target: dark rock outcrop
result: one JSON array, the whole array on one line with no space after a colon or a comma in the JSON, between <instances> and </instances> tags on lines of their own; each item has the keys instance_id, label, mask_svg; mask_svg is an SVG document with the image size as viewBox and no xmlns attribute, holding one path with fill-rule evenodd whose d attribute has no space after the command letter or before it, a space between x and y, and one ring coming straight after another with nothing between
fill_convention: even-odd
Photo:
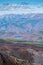
<instances>
[{"instance_id":1,"label":"dark rock outcrop","mask_svg":"<svg viewBox=\"0 0 43 65\"><path fill-rule=\"evenodd\" d=\"M15 57L11 56L10 57L3 53L0 53L0 65L31 65L28 63L24 61L26 60L19 59Z\"/></svg>"}]
</instances>

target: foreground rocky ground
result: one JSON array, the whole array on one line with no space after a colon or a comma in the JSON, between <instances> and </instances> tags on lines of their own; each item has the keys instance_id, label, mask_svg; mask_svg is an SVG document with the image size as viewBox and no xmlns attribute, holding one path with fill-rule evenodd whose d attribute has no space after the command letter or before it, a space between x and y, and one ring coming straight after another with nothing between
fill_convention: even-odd
<instances>
[{"instance_id":1,"label":"foreground rocky ground","mask_svg":"<svg viewBox=\"0 0 43 65\"><path fill-rule=\"evenodd\" d=\"M31 47L31 44L30 46L26 45L18 45L20 46L16 45L12 45L12 48L11 45L4 45L0 47L0 65L43 65L43 47L41 51L41 48L36 48L34 47L35 48ZM28 47L27 48L27 46L28 46Z\"/></svg>"},{"instance_id":2,"label":"foreground rocky ground","mask_svg":"<svg viewBox=\"0 0 43 65\"><path fill-rule=\"evenodd\" d=\"M8 56L2 53L0 53L0 65L31 65L28 63L24 61L26 60L19 59L15 57L11 56Z\"/></svg>"}]
</instances>

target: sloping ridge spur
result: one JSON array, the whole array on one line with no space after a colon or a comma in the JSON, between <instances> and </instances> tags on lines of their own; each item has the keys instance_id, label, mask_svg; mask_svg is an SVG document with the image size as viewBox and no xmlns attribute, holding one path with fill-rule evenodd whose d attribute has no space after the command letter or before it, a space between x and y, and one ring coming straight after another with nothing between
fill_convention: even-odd
<instances>
[{"instance_id":1,"label":"sloping ridge spur","mask_svg":"<svg viewBox=\"0 0 43 65\"><path fill-rule=\"evenodd\" d=\"M16 57L8 56L9 55L2 53L4 52L0 52L0 65L31 65L27 63L26 64L25 60L14 58Z\"/></svg>"}]
</instances>

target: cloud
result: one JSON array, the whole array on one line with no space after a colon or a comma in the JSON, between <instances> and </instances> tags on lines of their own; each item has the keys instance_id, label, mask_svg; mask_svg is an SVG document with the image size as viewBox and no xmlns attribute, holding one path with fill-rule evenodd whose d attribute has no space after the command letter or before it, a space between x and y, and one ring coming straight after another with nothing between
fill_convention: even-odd
<instances>
[{"instance_id":1,"label":"cloud","mask_svg":"<svg viewBox=\"0 0 43 65\"><path fill-rule=\"evenodd\" d=\"M12 4L8 5L4 6L6 5L2 6L4 5L0 5L0 15L11 14L24 14L37 13L43 13L43 5L19 5L15 4L14 6L14 4L10 5Z\"/></svg>"}]
</instances>

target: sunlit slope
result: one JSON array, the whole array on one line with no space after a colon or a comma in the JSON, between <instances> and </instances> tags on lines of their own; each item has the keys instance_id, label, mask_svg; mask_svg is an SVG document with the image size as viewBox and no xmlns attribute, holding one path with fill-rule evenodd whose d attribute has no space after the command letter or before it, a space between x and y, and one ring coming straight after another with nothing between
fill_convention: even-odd
<instances>
[{"instance_id":1,"label":"sunlit slope","mask_svg":"<svg viewBox=\"0 0 43 65\"><path fill-rule=\"evenodd\" d=\"M43 47L43 42L37 42L29 41L31 42L27 41L23 41L17 40L5 39L0 39L0 44L24 44L35 45L36 46Z\"/></svg>"}]
</instances>

